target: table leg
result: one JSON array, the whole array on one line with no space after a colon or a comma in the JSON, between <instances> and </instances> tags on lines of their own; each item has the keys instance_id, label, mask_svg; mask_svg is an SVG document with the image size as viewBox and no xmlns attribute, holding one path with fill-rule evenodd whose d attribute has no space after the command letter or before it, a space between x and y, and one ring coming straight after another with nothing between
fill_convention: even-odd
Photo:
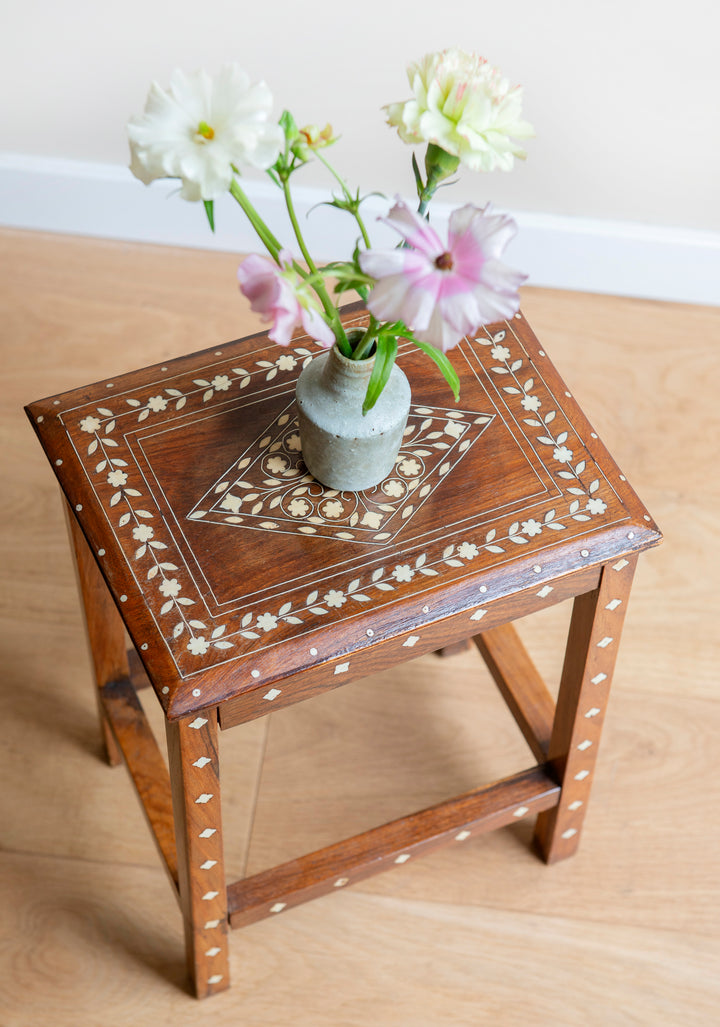
<instances>
[{"instance_id":1,"label":"table leg","mask_svg":"<svg viewBox=\"0 0 720 1027\"><path fill-rule=\"evenodd\" d=\"M100 721L107 759L112 766L122 763L122 756L100 701L100 691L108 683L121 680L129 677L125 629L123 623L87 542L72 512L65 504L68 531L74 552L77 581L83 605L87 639L96 683L96 694Z\"/></svg>"},{"instance_id":2,"label":"table leg","mask_svg":"<svg viewBox=\"0 0 720 1027\"><path fill-rule=\"evenodd\" d=\"M587 806L615 662L637 557L632 556L604 566L597 589L575 598L548 756L561 787L560 801L557 807L539 815L534 838L545 860L550 863L569 857L576 851Z\"/></svg>"},{"instance_id":3,"label":"table leg","mask_svg":"<svg viewBox=\"0 0 720 1027\"><path fill-rule=\"evenodd\" d=\"M203 998L229 987L227 895L223 855L216 709L177 721L166 723L178 866L180 904L184 919L188 968L197 996Z\"/></svg>"}]
</instances>

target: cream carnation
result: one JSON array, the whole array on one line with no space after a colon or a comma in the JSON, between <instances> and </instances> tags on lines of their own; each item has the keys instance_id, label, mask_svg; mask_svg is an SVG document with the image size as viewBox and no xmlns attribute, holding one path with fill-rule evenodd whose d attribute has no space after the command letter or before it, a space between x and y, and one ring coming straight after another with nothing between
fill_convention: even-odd
<instances>
[{"instance_id":1,"label":"cream carnation","mask_svg":"<svg viewBox=\"0 0 720 1027\"><path fill-rule=\"evenodd\" d=\"M130 119L127 128L131 151L131 170L145 185L158 178L177 178L182 180L181 196L188 200L213 200L228 190L233 176L232 166L249 165L264 169L274 165L284 138L281 127L268 121L272 105L271 92L264 82L253 84L237 64L228 64L214 80L203 70L189 75L178 69L174 72L168 89L164 90L156 83L152 83L143 115Z\"/></svg>"},{"instance_id":2,"label":"cream carnation","mask_svg":"<svg viewBox=\"0 0 720 1027\"><path fill-rule=\"evenodd\" d=\"M449 49L428 55L408 67L408 78L414 94L414 99L386 106L389 124L397 128L401 139L410 144L433 143L475 171L511 170L515 157L523 158L527 155L515 140L533 137L533 127L521 118L522 87L511 87L499 71L483 58L458 49Z\"/></svg>"}]
</instances>

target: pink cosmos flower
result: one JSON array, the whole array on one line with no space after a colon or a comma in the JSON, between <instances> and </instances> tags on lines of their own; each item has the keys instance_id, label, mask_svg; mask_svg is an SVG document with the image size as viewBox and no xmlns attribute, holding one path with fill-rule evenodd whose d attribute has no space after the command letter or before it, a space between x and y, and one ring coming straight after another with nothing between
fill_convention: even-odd
<instances>
[{"instance_id":1,"label":"pink cosmos flower","mask_svg":"<svg viewBox=\"0 0 720 1027\"><path fill-rule=\"evenodd\" d=\"M268 333L270 340L285 347L290 343L295 328L301 323L308 335L326 347L331 347L335 340L333 332L321 315L316 302L309 292L303 288L301 279L292 269L292 255L286 250L282 250L279 255L282 267L268 258L254 254L247 257L238 268L238 278L241 292L250 300L252 310L263 315L263 321L272 322L273 326Z\"/></svg>"},{"instance_id":2,"label":"pink cosmos flower","mask_svg":"<svg viewBox=\"0 0 720 1027\"><path fill-rule=\"evenodd\" d=\"M469 204L454 211L449 218L449 238L446 246L432 227L398 198L385 221L402 235L406 243L403 247L387 251L369 250L359 256L362 270L376 281L366 305L379 320L403 320L420 341L427 342L445 351L455 346L465 335L473 333L482 325L512 317L519 308L518 288L527 276L510 268L498 259L518 229L515 223L508 215L491 214L489 205L483 210Z\"/></svg>"}]
</instances>

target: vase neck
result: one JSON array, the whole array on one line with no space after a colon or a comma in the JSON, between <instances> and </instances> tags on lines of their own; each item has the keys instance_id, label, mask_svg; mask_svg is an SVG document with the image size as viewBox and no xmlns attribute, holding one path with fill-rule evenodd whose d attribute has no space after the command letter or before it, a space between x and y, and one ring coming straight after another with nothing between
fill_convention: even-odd
<instances>
[{"instance_id":1,"label":"vase neck","mask_svg":"<svg viewBox=\"0 0 720 1027\"><path fill-rule=\"evenodd\" d=\"M359 360L352 360L344 356L337 347L333 346L325 363L322 376L324 385L328 390L349 395L359 395L362 401L365 395L374 364L375 357Z\"/></svg>"}]
</instances>

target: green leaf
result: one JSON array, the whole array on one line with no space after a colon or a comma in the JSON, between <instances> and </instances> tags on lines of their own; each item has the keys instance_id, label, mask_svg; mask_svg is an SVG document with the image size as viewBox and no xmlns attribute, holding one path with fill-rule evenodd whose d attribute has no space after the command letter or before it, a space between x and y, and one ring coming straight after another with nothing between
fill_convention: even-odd
<instances>
[{"instance_id":1,"label":"green leaf","mask_svg":"<svg viewBox=\"0 0 720 1027\"><path fill-rule=\"evenodd\" d=\"M213 232L215 231L214 216L214 200L204 200L203 202L205 210L210 227Z\"/></svg>"},{"instance_id":2,"label":"green leaf","mask_svg":"<svg viewBox=\"0 0 720 1027\"><path fill-rule=\"evenodd\" d=\"M424 190L424 185L416 157L413 151L412 158L412 167L415 179L418 197L421 198Z\"/></svg>"},{"instance_id":3,"label":"green leaf","mask_svg":"<svg viewBox=\"0 0 720 1027\"><path fill-rule=\"evenodd\" d=\"M363 405L363 414L367 414L370 409L374 406L386 385L396 358L398 347L397 340L394 336L384 335L378 335L376 346L376 352L374 365Z\"/></svg>"},{"instance_id":4,"label":"green leaf","mask_svg":"<svg viewBox=\"0 0 720 1027\"><path fill-rule=\"evenodd\" d=\"M442 351L429 344L417 340L413 337L412 340L429 358L433 360L447 381L453 393L456 403L459 399L460 385L458 376L449 359Z\"/></svg>"}]
</instances>

